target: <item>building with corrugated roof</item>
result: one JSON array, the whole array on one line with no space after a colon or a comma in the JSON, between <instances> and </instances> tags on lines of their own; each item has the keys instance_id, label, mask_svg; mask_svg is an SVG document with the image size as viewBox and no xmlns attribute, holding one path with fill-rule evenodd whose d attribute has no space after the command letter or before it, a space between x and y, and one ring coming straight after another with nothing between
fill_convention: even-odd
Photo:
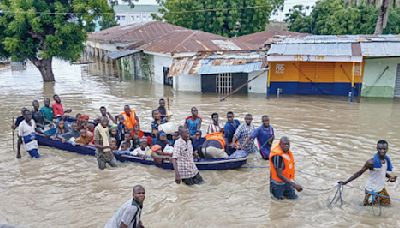
<instances>
[{"instance_id":1,"label":"building with corrugated roof","mask_svg":"<svg viewBox=\"0 0 400 228\"><path fill-rule=\"evenodd\" d=\"M171 86L178 91L209 92L228 93L240 87L239 93L265 93L266 83L266 73L259 77L265 70L265 53L252 44L233 40L211 33L191 30L159 21L144 24L114 27L103 31L89 34L86 49L86 55L99 61L106 61L116 65L120 71L125 72L138 79L145 79ZM194 66L188 67L193 62ZM250 83L246 83L251 79L253 79Z\"/></svg>"},{"instance_id":2,"label":"building with corrugated roof","mask_svg":"<svg viewBox=\"0 0 400 228\"><path fill-rule=\"evenodd\" d=\"M146 55L150 56L151 62L154 67L154 80L159 83L170 84L178 91L211 92L228 93L245 83L256 73L262 70L263 60L260 56L262 52L250 54L255 48L250 44L232 41L224 37L214 34L205 32L189 30L183 30L170 33L160 37L147 44L140 47ZM245 87L238 93L245 93L249 92L260 93L265 93L265 87L260 89L251 86ZM244 67L252 61L258 65L250 71ZM266 75L258 80L264 80L263 86L266 82ZM241 68L234 68L233 63L243 67ZM180 67L182 62L186 62L185 68ZM197 63L192 67L188 67L190 63ZM229 59L233 62L226 61L222 61L222 59ZM235 59L240 61L234 61Z\"/></svg>"},{"instance_id":3,"label":"building with corrugated roof","mask_svg":"<svg viewBox=\"0 0 400 228\"><path fill-rule=\"evenodd\" d=\"M375 36L359 35L331 36L317 36L313 35L299 38L287 38L273 42L268 52L267 60L269 65L268 85L270 94L278 93L291 94L302 94L307 95L316 94L321 95L358 96L393 97L397 90L400 90L400 69L399 65L400 47L399 49L400 40L398 36L388 35ZM391 49L389 54L385 48ZM395 84L398 77L398 85Z\"/></svg>"},{"instance_id":4,"label":"building with corrugated roof","mask_svg":"<svg viewBox=\"0 0 400 228\"><path fill-rule=\"evenodd\" d=\"M364 97L382 97L387 98L400 97L400 37L397 37L397 39L387 40L368 42L361 42L361 50L365 63L364 67L363 84L361 94Z\"/></svg>"}]
</instances>

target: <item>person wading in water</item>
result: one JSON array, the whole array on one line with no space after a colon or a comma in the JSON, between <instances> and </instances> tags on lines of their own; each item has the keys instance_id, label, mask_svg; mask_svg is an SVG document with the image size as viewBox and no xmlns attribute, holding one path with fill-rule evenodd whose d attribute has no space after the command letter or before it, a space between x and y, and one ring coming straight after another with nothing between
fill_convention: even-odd
<instances>
[{"instance_id":1,"label":"person wading in water","mask_svg":"<svg viewBox=\"0 0 400 228\"><path fill-rule=\"evenodd\" d=\"M193 148L192 143L189 137L189 130L185 127L179 127L179 131L180 137L179 139L175 141L174 150L172 157L172 162L175 172L175 181L178 185L181 181L188 185L199 184L203 182L203 178L200 176L199 171L196 166L193 159Z\"/></svg>"},{"instance_id":2,"label":"person wading in water","mask_svg":"<svg viewBox=\"0 0 400 228\"><path fill-rule=\"evenodd\" d=\"M124 203L121 207L113 216L107 223L103 228L144 228L143 224L141 220L141 213L143 208L143 204L145 199L145 189L142 185L137 185L133 187L133 194L131 199Z\"/></svg>"},{"instance_id":3,"label":"person wading in water","mask_svg":"<svg viewBox=\"0 0 400 228\"><path fill-rule=\"evenodd\" d=\"M290 150L290 142L288 137L284 136L280 139L279 144L274 146L271 151L269 159L270 161L270 191L273 196L279 200L281 200L285 198L290 199L296 199L298 195L294 194L296 189L298 192L302 192L302 187L294 181L295 179L295 165L293 153Z\"/></svg>"},{"instance_id":4,"label":"person wading in water","mask_svg":"<svg viewBox=\"0 0 400 228\"><path fill-rule=\"evenodd\" d=\"M363 167L357 172L347 180L339 182L339 184L345 185L350 182L362 175L365 171L369 170L369 174L366 185L365 190L364 206L373 205L380 203L380 205L386 206L390 205L390 197L388 193L385 188L385 178L388 178L388 181L392 182L396 182L397 176L391 175L390 173L393 169L392 163L390 157L385 154L388 152L388 145L387 141L383 140L379 140L377 144L377 151L371 159L367 160Z\"/></svg>"},{"instance_id":5,"label":"person wading in water","mask_svg":"<svg viewBox=\"0 0 400 228\"><path fill-rule=\"evenodd\" d=\"M106 168L106 163L113 167L116 167L116 160L110 146L110 139L109 130L108 125L109 127L109 121L107 117L101 117L100 122L96 128L95 127L94 136L94 146L96 147L96 151L98 163L98 167L101 171L102 170Z\"/></svg>"}]
</instances>

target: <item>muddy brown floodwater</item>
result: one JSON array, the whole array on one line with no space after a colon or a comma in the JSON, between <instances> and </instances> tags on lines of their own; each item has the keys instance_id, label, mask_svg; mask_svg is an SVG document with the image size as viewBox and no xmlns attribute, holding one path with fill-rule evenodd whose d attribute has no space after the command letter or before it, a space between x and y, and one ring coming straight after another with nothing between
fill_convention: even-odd
<instances>
[{"instance_id":1,"label":"muddy brown floodwater","mask_svg":"<svg viewBox=\"0 0 400 228\"><path fill-rule=\"evenodd\" d=\"M88 67L55 61L54 66L57 82L43 84L37 70L29 63L26 71L12 72L7 68L0 69L0 141L0 224L11 224L20 227L102 227L107 220L131 195L131 188L135 183L146 186L146 199L143 214L143 221L146 227L364 227L400 227L400 200L393 200L391 207L384 209L382 217L374 216L370 207L362 207L363 190L352 188L344 188L344 204L342 208L327 208L327 200L334 192L321 192L314 189L334 187L336 181L345 179L360 168L373 153L376 141L383 138L390 142L390 153L395 165L400 166L400 102L396 100L364 100L360 103L347 103L346 98L318 97L285 97L267 100L262 96L234 97L220 103L215 95L173 92L170 88L143 81L120 82L101 76L88 74ZM66 108L72 108L74 113L78 112L97 116L99 107L105 105L114 115L122 110L124 104L129 103L135 108L145 129L150 129L151 110L157 107L158 97L170 97L170 108L173 113L173 121L181 124L192 106L196 105L205 121L203 128L209 123L211 113L216 111L223 117L228 110L233 110L241 122L247 112L255 116L255 124L260 126L260 116L269 114L278 139L285 134L290 137L297 167L296 180L305 187L298 200L278 202L271 200L269 189L269 171L266 162L261 160L259 155L251 155L248 161L249 168L227 171L201 171L206 183L200 186L190 187L174 184L174 172L142 165L119 164L118 168L98 171L95 157L87 156L41 147L42 158L36 160L29 158L24 152L21 160L15 158L12 147L12 133L10 129L12 117L18 115L20 107L30 107L32 99L38 99L42 102L43 97L50 97L55 93L59 94ZM400 189L397 184L386 184L392 197L400 199ZM366 180L364 175L350 185L362 189Z\"/></svg>"}]
</instances>

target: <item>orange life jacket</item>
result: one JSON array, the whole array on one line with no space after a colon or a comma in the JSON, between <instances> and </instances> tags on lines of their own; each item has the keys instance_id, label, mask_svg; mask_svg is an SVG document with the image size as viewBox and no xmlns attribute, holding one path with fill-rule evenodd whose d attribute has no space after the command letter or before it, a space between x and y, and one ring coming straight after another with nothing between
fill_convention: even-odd
<instances>
[{"instance_id":1,"label":"orange life jacket","mask_svg":"<svg viewBox=\"0 0 400 228\"><path fill-rule=\"evenodd\" d=\"M205 135L205 139L208 140L215 140L219 142L221 145L223 150L225 147L225 141L223 135L223 133L221 132L215 132L213 133L212 133Z\"/></svg>"},{"instance_id":2,"label":"orange life jacket","mask_svg":"<svg viewBox=\"0 0 400 228\"><path fill-rule=\"evenodd\" d=\"M269 159L270 163L270 178L276 182L284 182L278 176L272 160L272 157L276 156L280 156L283 158L284 168L282 172L282 175L288 179L294 181L295 175L295 165L293 153L289 150L288 152L284 153L281 148L279 144L277 144L272 148Z\"/></svg>"},{"instance_id":3,"label":"orange life jacket","mask_svg":"<svg viewBox=\"0 0 400 228\"><path fill-rule=\"evenodd\" d=\"M123 124L124 124L127 129L134 129L134 128L136 124L135 113L134 109L133 111L132 109L129 117L125 111L124 110L121 114L124 118Z\"/></svg>"}]
</instances>

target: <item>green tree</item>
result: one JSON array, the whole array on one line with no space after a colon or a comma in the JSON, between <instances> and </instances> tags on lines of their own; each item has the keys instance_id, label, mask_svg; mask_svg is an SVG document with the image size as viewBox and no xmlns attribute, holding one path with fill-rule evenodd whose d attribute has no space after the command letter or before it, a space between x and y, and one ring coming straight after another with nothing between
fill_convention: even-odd
<instances>
[{"instance_id":1,"label":"green tree","mask_svg":"<svg viewBox=\"0 0 400 228\"><path fill-rule=\"evenodd\" d=\"M322 0L317 2L310 15L307 16L302 6L295 6L286 17L286 21L289 25L289 31L306 32L319 35L332 35L355 34L372 34L375 32L376 28L378 9L374 5L368 4L350 5L342 0ZM394 7L389 10L389 17L388 24L382 33L398 33L400 29L400 9Z\"/></svg>"},{"instance_id":2,"label":"green tree","mask_svg":"<svg viewBox=\"0 0 400 228\"><path fill-rule=\"evenodd\" d=\"M52 69L52 60L54 56L69 61L76 61L79 57L84 48L84 43L86 39L86 33L95 29L95 21L101 21L104 25L111 24L114 19L114 11L109 5L107 0L2 0L0 3L0 9L2 13L0 16L0 56L10 57L15 60L23 60L28 59L39 69L44 81L55 81L54 75Z\"/></svg>"},{"instance_id":3,"label":"green tree","mask_svg":"<svg viewBox=\"0 0 400 228\"><path fill-rule=\"evenodd\" d=\"M306 10L304 6L302 5L296 5L296 6L289 10L289 14L286 14L286 18L287 17L285 21L288 22L290 31L294 31L308 33L312 33L312 17L306 15Z\"/></svg>"},{"instance_id":4,"label":"green tree","mask_svg":"<svg viewBox=\"0 0 400 228\"><path fill-rule=\"evenodd\" d=\"M228 37L243 35L264 30L272 11L283 5L284 0L166 0L164 1L159 1L161 7L160 12L164 16L156 19L165 20L172 24L173 24L191 29L196 29L221 35Z\"/></svg>"},{"instance_id":5,"label":"green tree","mask_svg":"<svg viewBox=\"0 0 400 228\"><path fill-rule=\"evenodd\" d=\"M382 34L388 23L388 19L390 16L390 8L396 8L400 7L400 1L398 0L348 0L344 0L345 4L351 6L358 6L363 5L374 6L378 8L378 10L376 14L374 14L378 16L376 21L374 34Z\"/></svg>"}]
</instances>

